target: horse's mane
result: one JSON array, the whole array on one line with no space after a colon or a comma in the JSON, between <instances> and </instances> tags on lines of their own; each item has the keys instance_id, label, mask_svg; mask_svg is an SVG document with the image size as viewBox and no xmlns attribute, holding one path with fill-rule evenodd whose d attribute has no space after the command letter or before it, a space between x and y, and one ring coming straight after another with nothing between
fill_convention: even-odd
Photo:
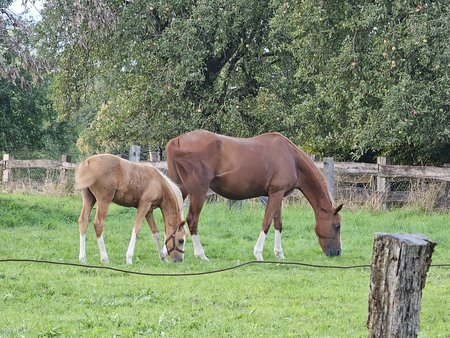
<instances>
[{"instance_id":1,"label":"horse's mane","mask_svg":"<svg viewBox=\"0 0 450 338\"><path fill-rule=\"evenodd\" d=\"M323 174L317 167L314 163L314 162L310 157L309 155L296 145L289 139L280 133L277 132L273 134L276 134L285 139L295 152L301 156L301 157L306 158L312 162L313 166L313 170L316 175L322 186L326 187L326 192L332 206L334 207L335 204L333 196L331 194L330 190Z\"/></svg>"}]
</instances>

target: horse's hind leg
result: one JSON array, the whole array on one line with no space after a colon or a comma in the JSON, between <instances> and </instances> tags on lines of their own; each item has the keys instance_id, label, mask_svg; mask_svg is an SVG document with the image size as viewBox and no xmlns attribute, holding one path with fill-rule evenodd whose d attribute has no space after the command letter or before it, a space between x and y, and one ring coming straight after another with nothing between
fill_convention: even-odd
<instances>
[{"instance_id":1,"label":"horse's hind leg","mask_svg":"<svg viewBox=\"0 0 450 338\"><path fill-rule=\"evenodd\" d=\"M189 211L187 217L187 221L191 235L192 240L194 247L194 255L202 260L208 260L204 252L204 250L199 237L197 233L197 228L199 219L199 215L202 209L206 196L207 187L204 193L189 196L190 202Z\"/></svg>"},{"instance_id":2,"label":"horse's hind leg","mask_svg":"<svg viewBox=\"0 0 450 338\"><path fill-rule=\"evenodd\" d=\"M152 233L160 258L161 261L165 261L167 257L167 250L166 246L162 247L161 244L160 238L160 234L153 216L153 214L151 211L147 213L146 217L147 223L148 223Z\"/></svg>"},{"instance_id":3,"label":"horse's hind leg","mask_svg":"<svg viewBox=\"0 0 450 338\"><path fill-rule=\"evenodd\" d=\"M281 259L285 259L281 243L282 222L281 212L282 214L282 202L280 202L274 217L275 238L274 245L274 250L275 256Z\"/></svg>"},{"instance_id":4,"label":"horse's hind leg","mask_svg":"<svg viewBox=\"0 0 450 338\"><path fill-rule=\"evenodd\" d=\"M127 264L132 264L132 259L134 254L134 250L137 238L140 232L142 224L143 219L150 209L151 205L140 205L137 210L133 229L131 237L126 256L126 260Z\"/></svg>"},{"instance_id":5,"label":"horse's hind leg","mask_svg":"<svg viewBox=\"0 0 450 338\"><path fill-rule=\"evenodd\" d=\"M89 221L89 217L92 209L96 201L94 196L87 187L82 192L82 209L78 221L79 225L80 239L80 247L79 260L81 264L86 264L86 234L87 228Z\"/></svg>"},{"instance_id":6,"label":"horse's hind leg","mask_svg":"<svg viewBox=\"0 0 450 338\"><path fill-rule=\"evenodd\" d=\"M98 244L100 254L100 258L102 263L108 263L109 261L104 241L103 234L104 224L106 216L111 199L102 198L97 200L98 204L94 221L94 226Z\"/></svg>"}]
</instances>

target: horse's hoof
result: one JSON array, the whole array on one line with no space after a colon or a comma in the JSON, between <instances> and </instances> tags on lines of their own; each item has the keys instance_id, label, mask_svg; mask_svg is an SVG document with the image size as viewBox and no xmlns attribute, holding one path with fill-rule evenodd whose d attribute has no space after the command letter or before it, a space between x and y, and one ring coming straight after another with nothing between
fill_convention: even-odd
<instances>
[{"instance_id":1,"label":"horse's hoof","mask_svg":"<svg viewBox=\"0 0 450 338\"><path fill-rule=\"evenodd\" d=\"M102 258L101 261L102 264L108 264L109 263L109 259L106 257L107 258Z\"/></svg>"},{"instance_id":2,"label":"horse's hoof","mask_svg":"<svg viewBox=\"0 0 450 338\"><path fill-rule=\"evenodd\" d=\"M133 264L132 263L132 257L127 257L126 259L126 263L129 265Z\"/></svg>"},{"instance_id":3,"label":"horse's hoof","mask_svg":"<svg viewBox=\"0 0 450 338\"><path fill-rule=\"evenodd\" d=\"M255 257L257 261L262 261L264 260L262 254L262 252L254 252Z\"/></svg>"},{"instance_id":4,"label":"horse's hoof","mask_svg":"<svg viewBox=\"0 0 450 338\"><path fill-rule=\"evenodd\" d=\"M86 257L79 257L80 264L86 265Z\"/></svg>"},{"instance_id":5,"label":"horse's hoof","mask_svg":"<svg viewBox=\"0 0 450 338\"><path fill-rule=\"evenodd\" d=\"M284 253L281 251L274 251L276 257L278 257L280 259L285 259Z\"/></svg>"}]
</instances>

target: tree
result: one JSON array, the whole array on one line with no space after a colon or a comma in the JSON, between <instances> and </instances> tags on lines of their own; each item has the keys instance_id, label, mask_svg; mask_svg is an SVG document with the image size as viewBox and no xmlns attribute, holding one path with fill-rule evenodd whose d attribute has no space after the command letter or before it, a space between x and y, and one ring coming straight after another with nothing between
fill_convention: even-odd
<instances>
[{"instance_id":1,"label":"tree","mask_svg":"<svg viewBox=\"0 0 450 338\"><path fill-rule=\"evenodd\" d=\"M445 1L426 1L414 6L410 2L397 0L373 3L363 3L355 1L311 1L285 2L272 21L272 37L284 54L284 63L294 75L292 82L274 86L273 91L279 97L289 97L295 126L299 126L297 142L306 146L311 152L337 155L342 159L369 159L378 154L392 155L394 161L416 164L449 162L450 132L450 96L448 35L450 37L449 8Z\"/></svg>"},{"instance_id":2,"label":"tree","mask_svg":"<svg viewBox=\"0 0 450 338\"><path fill-rule=\"evenodd\" d=\"M32 27L32 23L17 15L11 12L8 8L13 1L11 0L0 0L0 79L6 78L14 84L19 85L24 89L30 89L31 83L26 77L24 73L31 75L33 81L40 82L43 80L43 75L48 68L48 66L45 60L37 58L32 49L30 41L33 37L34 33Z\"/></svg>"},{"instance_id":3,"label":"tree","mask_svg":"<svg viewBox=\"0 0 450 338\"><path fill-rule=\"evenodd\" d=\"M46 85L32 86L26 91L4 79L0 81L0 125L2 126L0 132L0 150L7 153L11 153L16 156L33 157L59 158L62 153L74 153L75 149L70 146L74 144L76 136L75 130L76 128L67 121L60 121L48 98Z\"/></svg>"},{"instance_id":4,"label":"tree","mask_svg":"<svg viewBox=\"0 0 450 338\"><path fill-rule=\"evenodd\" d=\"M396 162L416 164L449 162L450 133L448 45L450 9L443 0L415 4L402 0L362 3L358 1L277 0L267 1L222 0L218 1L169 0L155 3L141 0L125 1L64 1L48 0L42 12L43 19L39 26L41 50L57 69L53 84L54 102L61 115L79 121L86 126L78 144L85 152L118 150L132 143L163 145L169 138L189 130L201 128L236 136L249 136L272 130L280 131L310 152L345 159L372 160L376 154L391 155Z\"/></svg>"},{"instance_id":5,"label":"tree","mask_svg":"<svg viewBox=\"0 0 450 338\"><path fill-rule=\"evenodd\" d=\"M51 157L60 156L61 153L73 152L77 149L69 148L74 142L76 135L74 126L68 121L61 121L52 106L49 96L48 82L43 81L48 67L47 62L37 56L35 46L32 42L34 37L33 22L25 20L23 16L12 13L8 8L12 1L4 0L0 2L0 139L0 151L12 153L16 156Z\"/></svg>"},{"instance_id":6,"label":"tree","mask_svg":"<svg viewBox=\"0 0 450 338\"><path fill-rule=\"evenodd\" d=\"M269 28L268 21L272 13L268 1L191 1L185 0L164 2L152 5L145 1L102 3L106 19L97 23L98 28L95 32L91 28L93 19L86 14L94 10L80 9L63 2L49 2L42 12L43 20L40 26L41 36L46 38L45 44L49 58L53 55L60 71L56 76L55 89L59 110L70 115L77 115L89 100L98 102L94 120L82 136L81 143L93 149L109 150L130 142L163 144L170 138L182 132L197 128L206 128L214 131L239 135L251 135L267 129L267 122L264 115L253 111L260 86L257 75L261 70L266 51L264 47ZM78 25L61 21L74 16L79 19Z\"/></svg>"}]
</instances>

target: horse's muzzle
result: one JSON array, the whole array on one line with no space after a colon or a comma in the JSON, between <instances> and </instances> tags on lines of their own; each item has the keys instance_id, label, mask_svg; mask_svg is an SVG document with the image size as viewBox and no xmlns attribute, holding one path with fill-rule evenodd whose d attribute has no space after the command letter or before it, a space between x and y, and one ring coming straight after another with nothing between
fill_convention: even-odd
<instances>
[{"instance_id":1,"label":"horse's muzzle","mask_svg":"<svg viewBox=\"0 0 450 338\"><path fill-rule=\"evenodd\" d=\"M173 262L178 263L184 262L182 261L184 260L182 256L176 256L178 257L174 257L173 260L172 258Z\"/></svg>"},{"instance_id":2,"label":"horse's muzzle","mask_svg":"<svg viewBox=\"0 0 450 338\"><path fill-rule=\"evenodd\" d=\"M326 252L326 256L330 257L334 257L342 255L341 254L341 250L339 249L331 249Z\"/></svg>"}]
</instances>

